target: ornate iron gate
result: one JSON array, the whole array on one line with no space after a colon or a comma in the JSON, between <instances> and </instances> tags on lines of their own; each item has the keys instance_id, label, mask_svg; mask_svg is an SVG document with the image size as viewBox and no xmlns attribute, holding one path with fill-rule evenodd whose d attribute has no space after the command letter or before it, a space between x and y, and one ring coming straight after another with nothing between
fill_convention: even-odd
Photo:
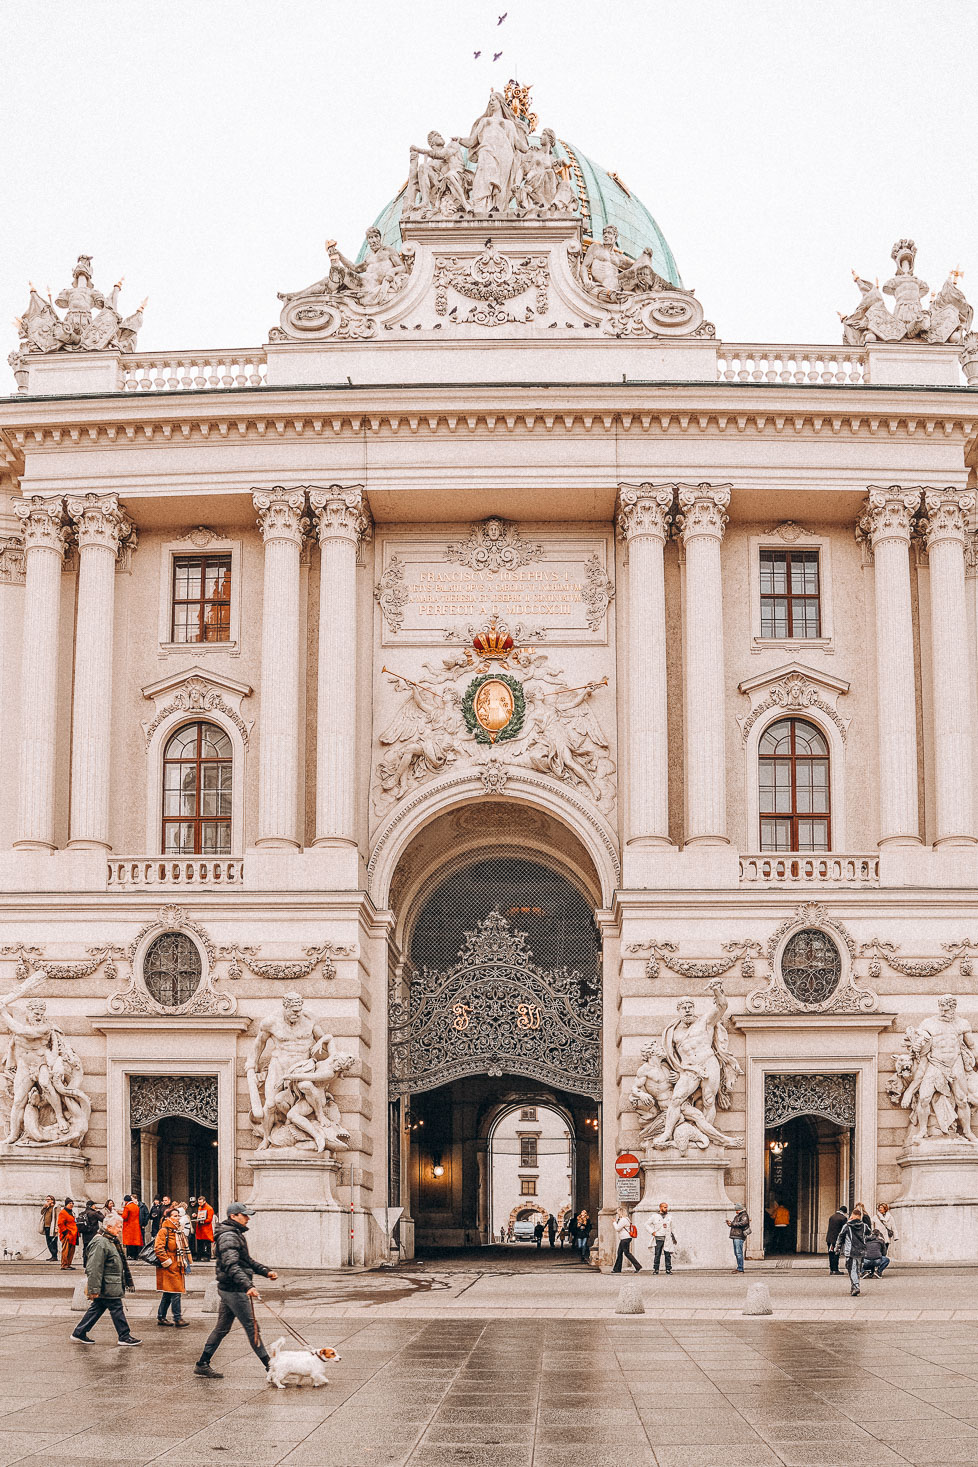
<instances>
[{"instance_id":1,"label":"ornate iron gate","mask_svg":"<svg viewBox=\"0 0 978 1467\"><path fill-rule=\"evenodd\" d=\"M592 914L583 897L565 879L534 862L507 858L479 863L449 878L428 900L416 925L411 957L446 954L447 944L464 937L455 962L445 967L412 964L391 990L389 1009L390 1093L392 1097L431 1089L462 1076L517 1074L598 1099L601 1086L601 996L598 940Z\"/></svg>"}]
</instances>

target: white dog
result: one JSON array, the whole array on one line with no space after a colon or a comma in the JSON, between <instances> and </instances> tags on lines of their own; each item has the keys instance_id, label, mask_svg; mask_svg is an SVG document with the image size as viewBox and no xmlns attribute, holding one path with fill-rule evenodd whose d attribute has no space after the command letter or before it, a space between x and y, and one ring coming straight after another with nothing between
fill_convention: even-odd
<instances>
[{"instance_id":1,"label":"white dog","mask_svg":"<svg viewBox=\"0 0 978 1467\"><path fill-rule=\"evenodd\" d=\"M340 1360L336 1351L327 1346L317 1351L282 1348L288 1343L283 1336L271 1344L269 1351L270 1362L267 1372L267 1382L282 1390L291 1379L299 1386L307 1379L315 1388L329 1384L325 1371L325 1360Z\"/></svg>"}]
</instances>

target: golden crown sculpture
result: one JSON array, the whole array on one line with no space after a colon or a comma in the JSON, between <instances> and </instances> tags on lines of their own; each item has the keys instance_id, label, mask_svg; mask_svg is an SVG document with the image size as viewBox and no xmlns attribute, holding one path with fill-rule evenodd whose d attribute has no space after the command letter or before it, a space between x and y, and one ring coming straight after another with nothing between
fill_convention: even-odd
<instances>
[{"instance_id":1,"label":"golden crown sculpture","mask_svg":"<svg viewBox=\"0 0 978 1467\"><path fill-rule=\"evenodd\" d=\"M476 634L473 639L472 646L479 660L506 662L515 649L514 639L497 626L497 616L493 614L486 629Z\"/></svg>"}]
</instances>

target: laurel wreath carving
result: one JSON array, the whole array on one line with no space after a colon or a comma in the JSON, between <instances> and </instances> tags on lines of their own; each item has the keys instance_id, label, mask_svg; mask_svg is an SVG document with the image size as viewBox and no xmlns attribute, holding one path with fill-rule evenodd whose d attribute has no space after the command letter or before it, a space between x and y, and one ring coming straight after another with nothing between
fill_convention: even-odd
<instances>
[{"instance_id":1,"label":"laurel wreath carving","mask_svg":"<svg viewBox=\"0 0 978 1467\"><path fill-rule=\"evenodd\" d=\"M522 730L526 712L525 697L522 685L516 678L501 672L493 672L473 679L466 690L462 702L461 709L467 728L478 744L487 745L494 743L488 731L483 728L475 715L474 702L480 689L486 682L496 680L506 683L513 695L514 709L509 721L496 735L495 743L508 741L518 736Z\"/></svg>"}]
</instances>

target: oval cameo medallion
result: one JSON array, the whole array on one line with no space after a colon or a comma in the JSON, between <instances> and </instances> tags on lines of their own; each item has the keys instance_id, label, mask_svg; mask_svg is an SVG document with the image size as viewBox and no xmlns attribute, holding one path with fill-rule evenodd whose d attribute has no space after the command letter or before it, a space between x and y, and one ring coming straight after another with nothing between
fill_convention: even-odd
<instances>
[{"instance_id":1,"label":"oval cameo medallion","mask_svg":"<svg viewBox=\"0 0 978 1467\"><path fill-rule=\"evenodd\" d=\"M494 742L497 735L509 722L513 715L515 704L513 693L506 683L497 678L491 678L480 687L475 697L473 706L476 718L481 727L490 735L490 739Z\"/></svg>"}]
</instances>

